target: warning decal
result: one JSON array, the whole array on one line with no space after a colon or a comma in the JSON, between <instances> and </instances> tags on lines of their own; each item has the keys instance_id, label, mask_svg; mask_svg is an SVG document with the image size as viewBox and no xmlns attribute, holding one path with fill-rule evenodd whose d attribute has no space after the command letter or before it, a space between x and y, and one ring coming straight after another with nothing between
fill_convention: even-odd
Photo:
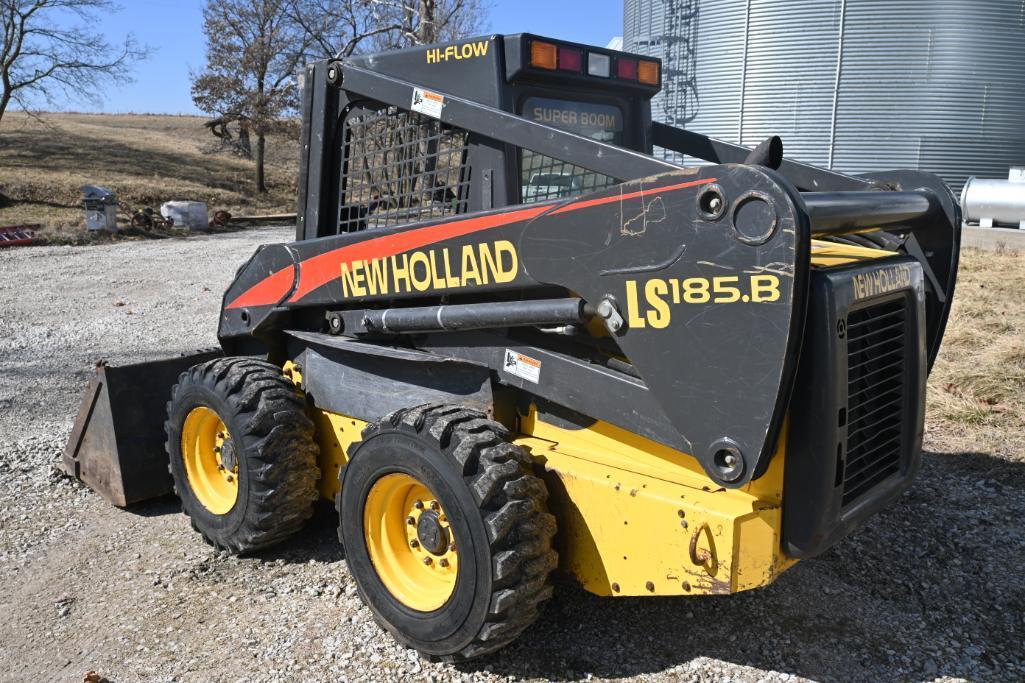
<instances>
[{"instance_id":1,"label":"warning decal","mask_svg":"<svg viewBox=\"0 0 1025 683\"><path fill-rule=\"evenodd\" d=\"M411 110L439 120L440 120L445 101L443 95L419 88L414 88L412 97Z\"/></svg>"},{"instance_id":2,"label":"warning decal","mask_svg":"<svg viewBox=\"0 0 1025 683\"><path fill-rule=\"evenodd\" d=\"M504 370L509 373L536 384L539 382L539 378L541 366L541 361L524 355L507 348L505 352Z\"/></svg>"}]
</instances>

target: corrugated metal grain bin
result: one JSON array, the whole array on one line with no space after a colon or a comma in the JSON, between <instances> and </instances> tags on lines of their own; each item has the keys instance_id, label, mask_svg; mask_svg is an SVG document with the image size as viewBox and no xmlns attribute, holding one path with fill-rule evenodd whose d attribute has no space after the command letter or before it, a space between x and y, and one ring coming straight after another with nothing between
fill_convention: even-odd
<instances>
[{"instance_id":1,"label":"corrugated metal grain bin","mask_svg":"<svg viewBox=\"0 0 1025 683\"><path fill-rule=\"evenodd\" d=\"M654 105L653 116L712 136L753 146L772 133L782 137L789 157L851 173L890 168L921 168L940 173L957 191L970 175L998 177L1025 161L1025 7L1021 0L980 0L969 4L947 0L722 0L712 3L695 0L625 0L624 49L664 58L667 88Z\"/></svg>"}]
</instances>

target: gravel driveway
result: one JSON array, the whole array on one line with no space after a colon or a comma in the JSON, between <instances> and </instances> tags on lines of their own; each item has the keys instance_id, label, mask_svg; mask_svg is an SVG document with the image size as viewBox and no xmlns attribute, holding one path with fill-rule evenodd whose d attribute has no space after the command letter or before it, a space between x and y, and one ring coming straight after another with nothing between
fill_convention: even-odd
<instances>
[{"instance_id":1,"label":"gravel driveway","mask_svg":"<svg viewBox=\"0 0 1025 683\"><path fill-rule=\"evenodd\" d=\"M236 267L261 242L288 240L288 230L267 229L199 238L125 243L80 248L44 247L0 251L0 343L4 358L0 393L0 680L78 681L91 669L117 682L144 680L454 680L640 678L653 680L738 681L815 679L828 681L1025 680L1025 454L946 453L941 435L931 435L920 481L899 503L822 557L800 564L767 589L729 597L598 599L568 584L560 586L541 620L518 641L492 658L458 666L427 663L386 636L360 603L335 536L333 512L322 509L301 537L256 557L238 559L212 551L192 530L171 497L123 511L54 472L91 366L101 356L118 363L153 358L213 345L220 298Z\"/></svg>"}]
</instances>

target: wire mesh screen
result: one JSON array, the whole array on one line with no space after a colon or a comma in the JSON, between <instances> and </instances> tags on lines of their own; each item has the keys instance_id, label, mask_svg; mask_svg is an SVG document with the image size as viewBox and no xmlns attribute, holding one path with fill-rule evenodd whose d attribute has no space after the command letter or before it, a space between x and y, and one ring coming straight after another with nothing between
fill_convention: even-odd
<instances>
[{"instance_id":1,"label":"wire mesh screen","mask_svg":"<svg viewBox=\"0 0 1025 683\"><path fill-rule=\"evenodd\" d=\"M379 110L359 109L350 113L345 122L345 145L338 219L338 232L350 232L427 220L465 212L469 195L470 171L467 162L467 132L448 126L428 117L391 107Z\"/></svg>"},{"instance_id":2,"label":"wire mesh screen","mask_svg":"<svg viewBox=\"0 0 1025 683\"><path fill-rule=\"evenodd\" d=\"M619 145L623 143L625 127L624 113L618 104L536 96L530 96L523 102L521 113L525 118L602 142ZM521 202L529 203L571 196L605 189L621 181L548 156L524 149L521 153L520 168Z\"/></svg>"},{"instance_id":3,"label":"wire mesh screen","mask_svg":"<svg viewBox=\"0 0 1025 683\"><path fill-rule=\"evenodd\" d=\"M523 150L521 158L521 202L530 203L571 196L603 189L618 183L616 179L590 171L578 166L527 150Z\"/></svg>"}]
</instances>

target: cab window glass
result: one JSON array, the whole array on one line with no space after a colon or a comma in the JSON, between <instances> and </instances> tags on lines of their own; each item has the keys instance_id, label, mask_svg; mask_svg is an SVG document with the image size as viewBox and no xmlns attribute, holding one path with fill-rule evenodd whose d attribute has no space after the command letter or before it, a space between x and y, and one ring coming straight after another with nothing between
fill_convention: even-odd
<instances>
[{"instance_id":1,"label":"cab window glass","mask_svg":"<svg viewBox=\"0 0 1025 683\"><path fill-rule=\"evenodd\" d=\"M623 144L623 113L618 107L605 104L537 97L529 97L524 103L520 114L531 120L612 144ZM595 191L616 184L617 180L547 156L524 149L521 155L521 202L530 203Z\"/></svg>"}]
</instances>

